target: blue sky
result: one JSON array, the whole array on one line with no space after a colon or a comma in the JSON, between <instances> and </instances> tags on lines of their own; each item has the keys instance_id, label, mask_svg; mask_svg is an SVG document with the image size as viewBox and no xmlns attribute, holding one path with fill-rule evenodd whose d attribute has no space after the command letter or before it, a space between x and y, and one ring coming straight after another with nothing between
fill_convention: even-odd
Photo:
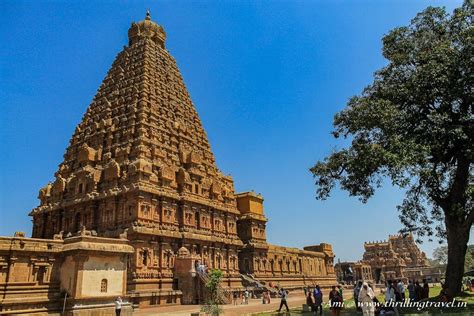
<instances>
[{"instance_id":1,"label":"blue sky","mask_svg":"<svg viewBox=\"0 0 474 316\"><path fill-rule=\"evenodd\" d=\"M19 229L31 233L31 220L26 214L38 204L37 195L39 188L51 181L71 136L115 57L127 43L127 31L131 22L143 19L147 8L151 9L152 19L164 27L168 36L166 46L177 61L207 133L219 167L224 173L233 175L237 191L254 190L263 194L268 221L267 232L269 242L296 247L324 242L332 243L338 259L345 260L360 259L364 241L381 240L402 228L395 207L404 193L387 185L366 205L337 190L328 201L315 201L313 180L308 168L335 148L345 145L330 137L333 115L343 108L350 97L358 93L372 81L374 71L383 66L385 62L381 54L381 39L391 28L408 24L411 18L428 5L445 6L450 11L462 1L326 1L24 1L0 1L0 100L2 112L0 119L0 235L10 235ZM438 243L425 243L421 247L429 256Z\"/></svg>"}]
</instances>

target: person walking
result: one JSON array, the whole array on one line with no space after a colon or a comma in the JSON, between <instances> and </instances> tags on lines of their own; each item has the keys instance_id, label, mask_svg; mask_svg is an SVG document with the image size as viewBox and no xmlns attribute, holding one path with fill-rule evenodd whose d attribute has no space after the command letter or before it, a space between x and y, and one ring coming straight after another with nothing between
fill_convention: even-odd
<instances>
[{"instance_id":1,"label":"person walking","mask_svg":"<svg viewBox=\"0 0 474 316\"><path fill-rule=\"evenodd\" d=\"M311 292L312 291L307 291L306 300L306 305L310 308L311 312L314 312L315 311L315 307Z\"/></svg>"},{"instance_id":2,"label":"person walking","mask_svg":"<svg viewBox=\"0 0 474 316\"><path fill-rule=\"evenodd\" d=\"M322 315L323 311L323 294L321 290L319 285L316 285L315 289L313 290L314 304L315 308L315 312L317 313L319 308L319 314Z\"/></svg>"},{"instance_id":3,"label":"person walking","mask_svg":"<svg viewBox=\"0 0 474 316\"><path fill-rule=\"evenodd\" d=\"M415 299L416 301L420 301L422 299L423 295L423 289L419 283L419 281L416 281L415 284Z\"/></svg>"},{"instance_id":4,"label":"person walking","mask_svg":"<svg viewBox=\"0 0 474 316\"><path fill-rule=\"evenodd\" d=\"M246 289L244 293L244 304L248 304L249 300L249 291Z\"/></svg>"},{"instance_id":5,"label":"person walking","mask_svg":"<svg viewBox=\"0 0 474 316\"><path fill-rule=\"evenodd\" d=\"M289 312L289 308L287 302L288 292L283 288L281 288L279 294L281 298L280 306L279 307L278 312L280 312L282 307L284 306L286 307L286 311Z\"/></svg>"},{"instance_id":6,"label":"person walking","mask_svg":"<svg viewBox=\"0 0 474 316\"><path fill-rule=\"evenodd\" d=\"M340 283L338 286L338 290L341 297L343 298L343 287Z\"/></svg>"},{"instance_id":7,"label":"person walking","mask_svg":"<svg viewBox=\"0 0 474 316\"><path fill-rule=\"evenodd\" d=\"M360 292L362 285L362 281L358 281L355 287L354 286L353 295L354 301L357 311L359 311L361 310L358 303L359 292Z\"/></svg>"},{"instance_id":8,"label":"person walking","mask_svg":"<svg viewBox=\"0 0 474 316\"><path fill-rule=\"evenodd\" d=\"M398 287L397 280L393 280L392 286L394 290L395 296L395 301L398 302L402 302L402 297Z\"/></svg>"},{"instance_id":9,"label":"person walking","mask_svg":"<svg viewBox=\"0 0 474 316\"><path fill-rule=\"evenodd\" d=\"M270 295L268 291L264 291L262 295L263 303L264 304L270 304Z\"/></svg>"},{"instance_id":10,"label":"person walking","mask_svg":"<svg viewBox=\"0 0 474 316\"><path fill-rule=\"evenodd\" d=\"M239 297L239 293L236 291L234 291L233 294L233 305L237 305L238 297Z\"/></svg>"},{"instance_id":11,"label":"person walking","mask_svg":"<svg viewBox=\"0 0 474 316\"><path fill-rule=\"evenodd\" d=\"M120 316L121 314L121 310L123 302L121 298L122 297L117 297L114 303L115 303L115 314L116 316Z\"/></svg>"},{"instance_id":12,"label":"person walking","mask_svg":"<svg viewBox=\"0 0 474 316\"><path fill-rule=\"evenodd\" d=\"M364 282L361 289L359 293L358 301L361 308L364 316L374 316L375 314L375 309L374 302L375 294L372 289L373 288L370 288L366 282Z\"/></svg>"},{"instance_id":13,"label":"person walking","mask_svg":"<svg viewBox=\"0 0 474 316\"><path fill-rule=\"evenodd\" d=\"M415 290L415 286L412 280L409 280L409 283L407 287L409 293L409 297L410 301L415 301L416 299Z\"/></svg>"},{"instance_id":14,"label":"person walking","mask_svg":"<svg viewBox=\"0 0 474 316\"><path fill-rule=\"evenodd\" d=\"M401 279L399 279L398 282L397 287L401 297L401 301L404 301L405 299L405 285Z\"/></svg>"},{"instance_id":15,"label":"person walking","mask_svg":"<svg viewBox=\"0 0 474 316\"><path fill-rule=\"evenodd\" d=\"M424 279L423 282L423 292L422 290L423 299L428 299L429 297L429 285L426 279Z\"/></svg>"},{"instance_id":16,"label":"person walking","mask_svg":"<svg viewBox=\"0 0 474 316\"><path fill-rule=\"evenodd\" d=\"M329 295L331 314L334 316L339 316L343 305L343 300L340 296L339 292L336 288L336 286L332 286L332 289Z\"/></svg>"},{"instance_id":17,"label":"person walking","mask_svg":"<svg viewBox=\"0 0 474 316\"><path fill-rule=\"evenodd\" d=\"M387 283L387 287L385 295L385 306L386 304L385 310L388 311L393 311L395 315L399 316L398 315L398 310L396 304L397 301L396 296L396 292L399 291L395 289L396 287L397 286L392 283L392 280L388 280Z\"/></svg>"}]
</instances>

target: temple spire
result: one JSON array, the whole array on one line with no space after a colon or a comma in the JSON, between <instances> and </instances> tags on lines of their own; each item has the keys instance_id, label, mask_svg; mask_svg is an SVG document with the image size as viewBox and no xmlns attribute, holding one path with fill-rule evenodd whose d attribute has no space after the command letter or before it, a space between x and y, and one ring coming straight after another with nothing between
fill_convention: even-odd
<instances>
[{"instance_id":1,"label":"temple spire","mask_svg":"<svg viewBox=\"0 0 474 316\"><path fill-rule=\"evenodd\" d=\"M128 32L129 40L129 45L132 45L142 39L146 38L150 39L157 44L163 48L166 38L166 34L163 28L155 22L151 20L151 14L149 9L147 9L145 19L141 21L132 23L132 24Z\"/></svg>"}]
</instances>

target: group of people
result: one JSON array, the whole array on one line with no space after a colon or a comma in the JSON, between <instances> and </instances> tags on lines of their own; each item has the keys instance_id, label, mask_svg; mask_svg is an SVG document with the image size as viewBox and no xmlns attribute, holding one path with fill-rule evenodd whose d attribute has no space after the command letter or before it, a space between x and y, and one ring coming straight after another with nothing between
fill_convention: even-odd
<instances>
[{"instance_id":1,"label":"group of people","mask_svg":"<svg viewBox=\"0 0 474 316\"><path fill-rule=\"evenodd\" d=\"M238 305L240 300L240 304L244 304L245 305L249 303L249 299L253 296L253 293L252 293L246 289L245 291L237 291L233 292L233 305Z\"/></svg>"},{"instance_id":2,"label":"group of people","mask_svg":"<svg viewBox=\"0 0 474 316\"><path fill-rule=\"evenodd\" d=\"M271 296L269 291L264 291L262 295L262 303L265 304L270 304L271 302Z\"/></svg>"},{"instance_id":3,"label":"group of people","mask_svg":"<svg viewBox=\"0 0 474 316\"><path fill-rule=\"evenodd\" d=\"M467 291L474 292L474 279L468 278L467 277L464 283L465 287L465 291Z\"/></svg>"},{"instance_id":4,"label":"group of people","mask_svg":"<svg viewBox=\"0 0 474 316\"><path fill-rule=\"evenodd\" d=\"M419 281L409 280L409 283L407 287L409 293L409 297L411 301L418 301L429 298L429 285L427 281L428 280L423 280L423 286L421 286ZM400 293L401 291L402 300L406 299L405 298L405 294L404 296L405 291L404 287L400 289L400 284L404 284L403 283L400 279L398 285L398 286Z\"/></svg>"},{"instance_id":5,"label":"group of people","mask_svg":"<svg viewBox=\"0 0 474 316\"><path fill-rule=\"evenodd\" d=\"M310 308L312 312L322 315L323 311L323 293L318 284L314 289L309 288L304 289L306 297L306 305ZM343 287L340 285L336 286L332 286L331 290L329 293L329 298L331 314L336 316L340 314L340 312L343 307Z\"/></svg>"},{"instance_id":6,"label":"group of people","mask_svg":"<svg viewBox=\"0 0 474 316\"><path fill-rule=\"evenodd\" d=\"M423 280L423 286L420 282L410 279L407 286L401 279L397 280L389 280L386 282L387 286L385 290L385 305L382 306L377 299L371 285L365 282L359 281L354 288L354 301L358 311L362 311L364 316L374 315L376 311L382 310L386 313L391 312L396 315L398 314L397 306L396 302L403 302L406 300L405 293L408 289L409 301L420 301L429 298L429 285L427 280Z\"/></svg>"},{"instance_id":7,"label":"group of people","mask_svg":"<svg viewBox=\"0 0 474 316\"><path fill-rule=\"evenodd\" d=\"M307 289L305 288L306 299L306 303L311 309L311 311L317 313L319 310L319 314L322 315L323 305L323 294L318 284L314 289Z\"/></svg>"}]
</instances>

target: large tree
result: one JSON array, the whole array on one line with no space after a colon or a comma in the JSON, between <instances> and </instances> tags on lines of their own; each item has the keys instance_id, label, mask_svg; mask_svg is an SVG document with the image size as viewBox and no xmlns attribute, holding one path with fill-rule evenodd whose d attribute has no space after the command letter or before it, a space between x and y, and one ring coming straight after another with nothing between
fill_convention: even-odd
<instances>
[{"instance_id":1,"label":"large tree","mask_svg":"<svg viewBox=\"0 0 474 316\"><path fill-rule=\"evenodd\" d=\"M466 1L462 7L457 9L450 15L442 8L429 7L415 17L408 26L395 28L383 37L383 55L388 61L387 65L375 73L374 82L363 90L361 94L350 99L345 109L335 115L333 136L350 139L351 145L335 151L310 169L315 178L317 199L326 199L336 184L353 196L359 196L364 203L374 194L375 189L381 186L384 178L390 179L393 185L400 187L406 191L405 197L398 207L404 232L413 232L419 237L436 235L447 240L448 256L446 279L448 288L454 293L460 293L464 260L474 217L473 206L474 187L473 182L474 128L473 98L474 92L474 45L473 6Z\"/></svg>"}]
</instances>

